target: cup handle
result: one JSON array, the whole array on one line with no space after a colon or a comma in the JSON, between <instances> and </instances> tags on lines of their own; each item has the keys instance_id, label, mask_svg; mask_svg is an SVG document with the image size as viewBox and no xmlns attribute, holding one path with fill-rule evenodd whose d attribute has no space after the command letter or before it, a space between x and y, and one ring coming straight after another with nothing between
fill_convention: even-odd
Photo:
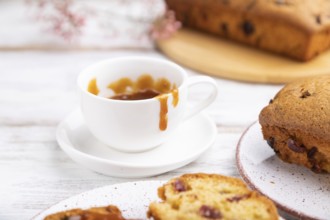
<instances>
[{"instance_id":1,"label":"cup handle","mask_svg":"<svg viewBox=\"0 0 330 220\"><path fill-rule=\"evenodd\" d=\"M203 100L196 105L189 109L189 111L185 114L184 119L185 120L189 119L190 118L198 113L202 110L209 106L209 105L213 103L213 102L216 98L218 94L218 88L217 84L214 79L210 78L212 77L202 76L194 76L187 79L186 86L189 88L198 84L208 84L212 86L212 90L207 98Z\"/></svg>"}]
</instances>

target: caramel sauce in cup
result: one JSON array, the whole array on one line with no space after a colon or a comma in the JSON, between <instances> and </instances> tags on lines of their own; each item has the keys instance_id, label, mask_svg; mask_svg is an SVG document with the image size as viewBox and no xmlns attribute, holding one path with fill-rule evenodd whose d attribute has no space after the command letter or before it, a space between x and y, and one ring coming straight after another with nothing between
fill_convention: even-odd
<instances>
[{"instance_id":1,"label":"caramel sauce in cup","mask_svg":"<svg viewBox=\"0 0 330 220\"><path fill-rule=\"evenodd\" d=\"M112 90L114 94L113 96L109 97L109 99L129 101L138 100L142 100L146 99L157 98L160 104L159 123L159 129L164 132L167 128L168 116L167 118L168 108L168 98L171 94L173 98L172 101L173 108L177 106L179 102L179 93L176 85L171 83L168 79L164 78L155 79L149 74L142 74L135 81L127 77L124 77L110 83L107 88ZM87 90L94 95L98 95L100 90L97 86L96 77L89 82Z\"/></svg>"}]
</instances>

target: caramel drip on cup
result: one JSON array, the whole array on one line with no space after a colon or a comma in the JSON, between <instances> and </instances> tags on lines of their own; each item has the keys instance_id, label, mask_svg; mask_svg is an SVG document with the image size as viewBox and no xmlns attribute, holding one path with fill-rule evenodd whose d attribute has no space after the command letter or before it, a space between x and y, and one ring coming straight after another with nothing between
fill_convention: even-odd
<instances>
[{"instance_id":1,"label":"caramel drip on cup","mask_svg":"<svg viewBox=\"0 0 330 220\"><path fill-rule=\"evenodd\" d=\"M167 114L168 112L168 107L167 103L169 95L167 94L163 95L161 95L157 96L158 99L160 103L160 112L159 129L162 131L166 130L167 126L168 118ZM172 103L173 107L176 107L179 101L179 95L178 88L177 90L175 85L172 87L174 87L171 92L173 98Z\"/></svg>"},{"instance_id":2,"label":"caramel drip on cup","mask_svg":"<svg viewBox=\"0 0 330 220\"><path fill-rule=\"evenodd\" d=\"M97 95L99 94L99 90L97 86L97 83L96 78L94 78L91 80L90 81L88 85L88 89L87 87L88 92L93 93L91 94Z\"/></svg>"},{"instance_id":3,"label":"caramel drip on cup","mask_svg":"<svg viewBox=\"0 0 330 220\"><path fill-rule=\"evenodd\" d=\"M109 99L123 100L127 101L134 100L140 100L152 98L156 98L160 101L159 126L159 130L163 131L167 129L168 115L168 105L167 103L169 95L171 94L173 98L172 101L172 105L175 109L179 102L179 92L175 84L171 84L169 80L165 78L160 78L156 80L149 74L141 74L135 81L127 77L124 77L117 80L108 84L107 88L111 89L115 94ZM100 92L97 86L96 77L89 81L88 89L88 93L89 92L97 96Z\"/></svg>"},{"instance_id":4,"label":"caramel drip on cup","mask_svg":"<svg viewBox=\"0 0 330 220\"><path fill-rule=\"evenodd\" d=\"M172 93L173 98L172 103L173 107L176 107L178 105L179 99L179 93L177 88L174 88L171 93Z\"/></svg>"},{"instance_id":5,"label":"caramel drip on cup","mask_svg":"<svg viewBox=\"0 0 330 220\"><path fill-rule=\"evenodd\" d=\"M111 89L116 95L130 92L131 91L134 84L134 82L130 79L126 77L125 77L123 78L122 78L117 81L110 83L107 87Z\"/></svg>"},{"instance_id":6,"label":"caramel drip on cup","mask_svg":"<svg viewBox=\"0 0 330 220\"><path fill-rule=\"evenodd\" d=\"M168 95L167 94L163 95L157 96L158 101L159 99L160 105L160 112L159 117L160 115L159 124L159 129L162 131L166 130L167 126L168 118L167 114L168 112L168 107L167 103L168 99Z\"/></svg>"}]
</instances>

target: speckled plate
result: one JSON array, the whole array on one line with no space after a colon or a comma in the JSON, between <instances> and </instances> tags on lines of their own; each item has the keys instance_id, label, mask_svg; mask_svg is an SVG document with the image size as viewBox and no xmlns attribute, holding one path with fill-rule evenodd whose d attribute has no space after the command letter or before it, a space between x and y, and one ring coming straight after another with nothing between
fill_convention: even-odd
<instances>
[{"instance_id":1,"label":"speckled plate","mask_svg":"<svg viewBox=\"0 0 330 220\"><path fill-rule=\"evenodd\" d=\"M119 184L111 185L99 188L94 189L77 195L69 198L58 203L39 214L32 219L35 220L43 220L47 215L55 213L61 211L75 208L79 208L86 209L91 207L100 206L106 206L110 204L116 205L122 210L123 216L127 218L146 219L146 215L147 209L150 203L158 200L157 193L157 189L165 182L161 181L142 181L138 182L131 182Z\"/></svg>"},{"instance_id":2,"label":"speckled plate","mask_svg":"<svg viewBox=\"0 0 330 220\"><path fill-rule=\"evenodd\" d=\"M61 211L77 208L87 209L87 208L99 206L106 206L110 204L115 205L121 209L122 213L125 218L147 219L146 214L149 204L154 201L159 201L157 194L157 189L166 182L164 181L142 181L138 182L131 182L119 184L111 185L91 190L74 196L62 201L47 209L35 216L32 220L42 220L48 215ZM279 220L285 220L280 218Z\"/></svg>"},{"instance_id":3,"label":"speckled plate","mask_svg":"<svg viewBox=\"0 0 330 220\"><path fill-rule=\"evenodd\" d=\"M237 146L236 159L240 174L250 187L258 191L267 196L275 202L280 209L299 219L315 219L330 220L330 175L320 174L316 174L303 167L292 164L285 163L281 161L263 139L260 125L256 122L249 127L243 134Z\"/></svg>"}]
</instances>

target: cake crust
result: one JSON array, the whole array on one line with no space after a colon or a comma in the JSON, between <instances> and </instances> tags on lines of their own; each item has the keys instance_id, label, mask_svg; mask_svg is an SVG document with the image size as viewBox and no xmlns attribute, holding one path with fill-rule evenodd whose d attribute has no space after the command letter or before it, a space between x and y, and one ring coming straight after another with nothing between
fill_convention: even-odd
<instances>
[{"instance_id":1,"label":"cake crust","mask_svg":"<svg viewBox=\"0 0 330 220\"><path fill-rule=\"evenodd\" d=\"M263 109L259 116L259 121L261 125L264 138L282 160L291 163L302 165L311 169L315 172L330 172L330 80L330 75L324 75L300 80L289 84L279 91L270 104Z\"/></svg>"},{"instance_id":2,"label":"cake crust","mask_svg":"<svg viewBox=\"0 0 330 220\"><path fill-rule=\"evenodd\" d=\"M73 209L56 213L49 215L44 218L44 220L94 220L98 219L111 220L125 220L122 215L120 210L116 206L112 205L108 205L110 206L102 207L95 207L88 209L85 210L81 209Z\"/></svg>"}]
</instances>

